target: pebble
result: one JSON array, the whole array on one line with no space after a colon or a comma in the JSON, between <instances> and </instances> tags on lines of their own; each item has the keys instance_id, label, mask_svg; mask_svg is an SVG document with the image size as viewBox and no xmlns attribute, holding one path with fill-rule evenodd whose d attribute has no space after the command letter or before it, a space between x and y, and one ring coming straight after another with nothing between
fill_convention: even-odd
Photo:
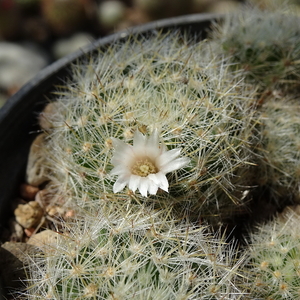
<instances>
[{"instance_id":1,"label":"pebble","mask_svg":"<svg viewBox=\"0 0 300 300\"><path fill-rule=\"evenodd\" d=\"M23 183L20 187L20 195L22 199L27 200L34 200L37 193L38 193L39 189L38 187L31 185Z\"/></svg>"},{"instance_id":2,"label":"pebble","mask_svg":"<svg viewBox=\"0 0 300 300\"><path fill-rule=\"evenodd\" d=\"M52 51L55 58L58 59L67 55L91 43L95 40L93 36L89 33L79 32L70 37L71 38L57 40L54 45Z\"/></svg>"},{"instance_id":3,"label":"pebble","mask_svg":"<svg viewBox=\"0 0 300 300\"><path fill-rule=\"evenodd\" d=\"M45 152L41 150L43 147L45 134L43 133L37 136L31 145L28 160L26 171L26 178L27 182L30 186L37 187L48 180L48 170L47 166L45 162Z\"/></svg>"},{"instance_id":4,"label":"pebble","mask_svg":"<svg viewBox=\"0 0 300 300\"><path fill-rule=\"evenodd\" d=\"M38 226L40 223L44 214L44 212L41 206L35 201L31 201L25 204L19 204L17 208L16 208L14 212L16 219L17 222L23 227L27 229L30 228Z\"/></svg>"},{"instance_id":5,"label":"pebble","mask_svg":"<svg viewBox=\"0 0 300 300\"><path fill-rule=\"evenodd\" d=\"M59 235L58 233L48 229L47 229L45 230L44 230L31 236L27 242L29 244L40 248L49 251L50 247L48 247L46 246L55 243L59 237Z\"/></svg>"},{"instance_id":6,"label":"pebble","mask_svg":"<svg viewBox=\"0 0 300 300\"><path fill-rule=\"evenodd\" d=\"M125 17L126 10L126 6L120 1L114 0L110 0L112 1L105 1L101 2L98 8L98 18L100 22L104 27L108 28L112 28L117 26L119 22L123 20Z\"/></svg>"},{"instance_id":7,"label":"pebble","mask_svg":"<svg viewBox=\"0 0 300 300\"><path fill-rule=\"evenodd\" d=\"M1 41L0 44L0 88L7 90L15 90L19 88L35 76L38 72L40 70L46 66L48 62L44 55L36 51L14 43Z\"/></svg>"},{"instance_id":8,"label":"pebble","mask_svg":"<svg viewBox=\"0 0 300 300\"><path fill-rule=\"evenodd\" d=\"M61 207L62 206L53 205L49 205L46 209L47 214L51 217L56 216L61 216L65 214L66 212L65 208Z\"/></svg>"}]
</instances>

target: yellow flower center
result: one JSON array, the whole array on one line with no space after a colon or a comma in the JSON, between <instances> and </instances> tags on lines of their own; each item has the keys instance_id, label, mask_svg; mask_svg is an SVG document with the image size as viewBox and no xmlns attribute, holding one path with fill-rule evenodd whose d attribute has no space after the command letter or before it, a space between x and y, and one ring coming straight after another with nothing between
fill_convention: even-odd
<instances>
[{"instance_id":1,"label":"yellow flower center","mask_svg":"<svg viewBox=\"0 0 300 300\"><path fill-rule=\"evenodd\" d=\"M142 177L146 177L150 174L154 174L158 172L158 171L154 163L152 161L147 158L144 159L136 161L131 170L132 172L132 174L137 175Z\"/></svg>"}]
</instances>

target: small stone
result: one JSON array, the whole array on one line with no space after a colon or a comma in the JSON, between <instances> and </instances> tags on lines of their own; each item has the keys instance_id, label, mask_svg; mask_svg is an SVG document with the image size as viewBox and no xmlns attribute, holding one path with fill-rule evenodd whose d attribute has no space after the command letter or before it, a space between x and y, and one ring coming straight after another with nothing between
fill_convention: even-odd
<instances>
[{"instance_id":1,"label":"small stone","mask_svg":"<svg viewBox=\"0 0 300 300\"><path fill-rule=\"evenodd\" d=\"M57 59L67 55L74 52L79 49L80 49L93 42L94 41L94 37L87 33L82 32L74 34L71 38L66 39L61 39L55 42L55 43L53 47L53 51L54 55Z\"/></svg>"},{"instance_id":2,"label":"small stone","mask_svg":"<svg viewBox=\"0 0 300 300\"><path fill-rule=\"evenodd\" d=\"M59 206L52 205L54 206L48 206L46 209L47 214L52 217L55 216L63 216L65 213L65 209Z\"/></svg>"},{"instance_id":3,"label":"small stone","mask_svg":"<svg viewBox=\"0 0 300 300\"><path fill-rule=\"evenodd\" d=\"M42 218L44 214L44 212L40 205L35 201L31 201L26 204L19 204L17 208L16 208L14 212L17 222L25 228L37 227L36 226L40 223Z\"/></svg>"},{"instance_id":4,"label":"small stone","mask_svg":"<svg viewBox=\"0 0 300 300\"><path fill-rule=\"evenodd\" d=\"M98 11L98 17L100 22L103 26L112 28L118 25L118 24L125 16L126 8L124 4L120 1L114 0L110 0L112 1L104 1L100 3Z\"/></svg>"},{"instance_id":5,"label":"small stone","mask_svg":"<svg viewBox=\"0 0 300 300\"><path fill-rule=\"evenodd\" d=\"M69 210L65 213L64 218L66 219L73 218L75 215L76 214L74 210Z\"/></svg>"},{"instance_id":6,"label":"small stone","mask_svg":"<svg viewBox=\"0 0 300 300\"><path fill-rule=\"evenodd\" d=\"M40 185L48 180L48 170L47 166L45 162L45 158L44 143L45 134L41 134L36 137L31 146L30 149L27 166L26 173L26 178L29 185L36 186L36 187Z\"/></svg>"},{"instance_id":7,"label":"small stone","mask_svg":"<svg viewBox=\"0 0 300 300\"><path fill-rule=\"evenodd\" d=\"M40 248L44 250L47 249L47 244L48 245L52 245L50 244L56 243L57 239L59 238L59 234L58 233L48 229L45 230L31 236L27 243L31 245L33 245ZM50 247L48 248L49 250L50 248Z\"/></svg>"},{"instance_id":8,"label":"small stone","mask_svg":"<svg viewBox=\"0 0 300 300\"><path fill-rule=\"evenodd\" d=\"M20 196L25 200L34 200L37 193L38 193L39 189L40 188L27 184L23 183L25 184L21 184L20 191Z\"/></svg>"},{"instance_id":9,"label":"small stone","mask_svg":"<svg viewBox=\"0 0 300 300\"><path fill-rule=\"evenodd\" d=\"M0 88L7 90L19 88L35 76L37 72L46 66L48 62L42 54L32 49L21 46L17 44L5 42L0 42Z\"/></svg>"}]
</instances>

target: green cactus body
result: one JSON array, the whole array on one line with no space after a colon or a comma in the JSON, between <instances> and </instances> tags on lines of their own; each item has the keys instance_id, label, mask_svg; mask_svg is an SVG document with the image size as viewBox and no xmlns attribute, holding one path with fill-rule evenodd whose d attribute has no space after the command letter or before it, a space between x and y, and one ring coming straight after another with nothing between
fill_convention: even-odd
<instances>
[{"instance_id":1,"label":"green cactus body","mask_svg":"<svg viewBox=\"0 0 300 300\"><path fill-rule=\"evenodd\" d=\"M299 87L299 81L300 69L299 65L300 51L300 47L299 38L300 34L299 17L288 10L288 6L280 5L274 11L270 10L261 10L256 7L252 8L247 8L225 18L224 23L216 26L212 34L212 38L217 44L216 51L226 53L236 65L235 68L244 70L251 82L260 86L264 89L268 89L281 88L287 90L292 90Z\"/></svg>"},{"instance_id":2,"label":"green cactus body","mask_svg":"<svg viewBox=\"0 0 300 300\"><path fill-rule=\"evenodd\" d=\"M237 299L242 293L239 286L241 279L239 272L239 267L242 263L242 259L238 260L233 247L226 244L220 235L210 235L205 227L196 228L189 224L177 224L173 221L167 221L161 212L152 212L148 209L141 209L137 211L127 211L125 217L118 210L109 214L101 212L97 214L86 216L84 220L65 224L64 234L58 236L56 243L44 247L44 257L38 256L32 258L33 262L30 267L28 289L24 295L27 299L60 299L64 300L75 299L174 299Z\"/></svg>"},{"instance_id":3,"label":"green cactus body","mask_svg":"<svg viewBox=\"0 0 300 300\"><path fill-rule=\"evenodd\" d=\"M300 122L299 118L300 112L299 100L290 95L283 97L273 97L267 100L262 106L259 112L259 122L261 125L260 134L261 132L261 145L258 152L259 156L258 169L259 169L258 184L269 188L271 192L271 196L281 208L288 203L299 202L300 198L300 173L299 169L300 165Z\"/></svg>"},{"instance_id":4,"label":"green cactus body","mask_svg":"<svg viewBox=\"0 0 300 300\"><path fill-rule=\"evenodd\" d=\"M60 192L66 196L66 189L73 199L82 199L84 194L90 202L104 199L140 202L149 201L162 207L173 205L180 211L193 211L198 216L230 215L241 202L241 195L250 185L248 173L252 163L251 145L255 142L252 104L255 97L255 90L246 85L238 75L231 72L228 64L223 60L215 60L204 42L197 42L175 33L155 34L151 37L138 39L131 36L126 43L112 45L103 52L99 51L98 55L79 62L73 67L72 78L57 93L56 113L46 117L53 124L49 133L47 146L49 151L46 155L50 158L57 185L66 187ZM180 148L180 155L177 161L190 161L176 171L167 172L168 192L158 189L157 193L143 198L139 192L133 193L129 188L114 194L113 186L117 178L111 174L113 167L111 161L116 151L114 145L117 140L132 146L136 131L141 133L140 139L156 139L152 135L158 131L159 149L163 147L173 155Z\"/></svg>"},{"instance_id":5,"label":"green cactus body","mask_svg":"<svg viewBox=\"0 0 300 300\"><path fill-rule=\"evenodd\" d=\"M300 267L300 254L299 223L299 215L293 212L289 212L288 216L284 219L279 217L271 222L258 226L258 231L251 234L250 258L248 265L250 269L249 281L251 284L251 296L263 299L299 299L300 295L300 281L299 277Z\"/></svg>"}]
</instances>

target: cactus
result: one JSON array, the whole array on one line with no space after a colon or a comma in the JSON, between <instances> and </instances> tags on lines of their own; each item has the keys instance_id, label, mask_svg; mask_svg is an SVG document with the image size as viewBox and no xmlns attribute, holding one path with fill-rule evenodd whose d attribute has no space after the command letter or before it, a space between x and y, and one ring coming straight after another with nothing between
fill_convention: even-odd
<instances>
[{"instance_id":1,"label":"cactus","mask_svg":"<svg viewBox=\"0 0 300 300\"><path fill-rule=\"evenodd\" d=\"M299 43L300 31L298 16L292 13L292 4L288 1L279 5L278 1L273 2L267 1L268 5L263 9L253 6L248 6L232 15L225 17L224 23L216 24L211 34L211 46L216 54L220 56L227 56L232 63L232 72L243 70L248 82L256 86L258 92L256 105L257 113L257 132L261 140L255 151L257 156L256 185L265 189L274 203L281 208L290 203L299 201L299 177L298 172L299 158L299 147L298 143L299 127L298 115L299 107L297 100L299 92L299 82L300 70L299 66L300 50Z\"/></svg>"},{"instance_id":2,"label":"cactus","mask_svg":"<svg viewBox=\"0 0 300 300\"><path fill-rule=\"evenodd\" d=\"M256 85L261 86L262 90L273 90L279 89L290 90L299 89L300 65L299 66L300 50L299 38L300 34L300 27L297 15L293 15L291 10L287 4L283 5L279 5L275 10L272 6L265 10L261 10L255 6L240 10L233 15L227 16L222 24L217 24L211 34L212 40L216 42L216 46L215 51L230 56L232 61L236 64L235 68L244 70L249 80Z\"/></svg>"},{"instance_id":3,"label":"cactus","mask_svg":"<svg viewBox=\"0 0 300 300\"><path fill-rule=\"evenodd\" d=\"M259 112L259 122L261 126L260 132L261 136L261 144L258 148L258 155L259 159L257 163L259 169L257 179L257 184L263 186L267 187L270 191L272 199L279 207L283 207L287 204L295 203L299 203L300 197L300 138L300 122L299 117L300 111L299 100L292 95L271 97L263 104Z\"/></svg>"},{"instance_id":4,"label":"cactus","mask_svg":"<svg viewBox=\"0 0 300 300\"><path fill-rule=\"evenodd\" d=\"M291 209L284 213L284 216L279 216L272 221L262 225L259 225L257 231L251 234L249 259L247 263L249 270L249 280L252 299L256 298L263 299L299 299L300 295L300 282L299 278L300 266L300 253L299 244L300 240L299 231L300 216Z\"/></svg>"},{"instance_id":5,"label":"cactus","mask_svg":"<svg viewBox=\"0 0 300 300\"><path fill-rule=\"evenodd\" d=\"M56 242L43 248L44 255L31 257L32 263L28 268L28 285L22 296L27 299L203 299L299 299L299 236L296 229L300 218L293 213L285 220L277 218L250 233L249 243L241 253L234 241L219 232L213 233L219 225L230 228L232 220L241 220L237 214L248 209L247 202L251 201L252 207L259 202L255 197L264 189L269 191L279 209L291 201L299 201L299 96L299 23L294 15L287 16L283 10L261 10L253 8L225 18L225 22L214 27L209 41L198 41L197 37L175 32L162 33L153 32L147 36L129 36L77 61L70 70L70 75L61 86L57 86L49 105L39 120L44 131L40 160L47 175L49 179L47 190L62 207L71 209L73 219L63 221ZM269 200L261 196L261 207L267 207Z\"/></svg>"},{"instance_id":6,"label":"cactus","mask_svg":"<svg viewBox=\"0 0 300 300\"><path fill-rule=\"evenodd\" d=\"M238 270L243 261L243 257L238 259L233 246L227 245L220 234L209 234L205 226L197 228L189 224L181 224L165 217L162 211L155 212L141 206L139 210L117 210L113 209L109 212L100 210L96 213L87 215L82 219L78 218L71 223L64 223L63 235L57 235L57 242L43 248L44 254L32 258L32 263L28 271L29 275L28 289L23 294L24 299L134 299L238 299L242 292L239 285L242 277Z\"/></svg>"},{"instance_id":7,"label":"cactus","mask_svg":"<svg viewBox=\"0 0 300 300\"><path fill-rule=\"evenodd\" d=\"M86 205L89 201L97 201L101 198L139 203L144 202L156 203L160 207L174 206L180 214L193 212L196 218L223 215L228 216L242 204L241 195L251 184L249 173L252 163L252 147L255 142L253 114L253 103L256 91L244 82L237 74L233 74L225 60L214 60L204 42L198 42L177 34L168 33L140 39L132 37L126 42L113 44L102 53L101 49L96 57L89 57L73 66L72 78L56 92L56 112L47 116L53 126L48 131L47 156L53 168L57 185L65 187L61 192L64 196L69 192L71 199L81 199L75 205ZM152 171L139 176L140 181L130 181L129 176L139 174L133 170L133 161L142 161L140 155L152 152L146 157L152 165ZM121 175L120 168L123 163L123 172L127 163L127 181ZM84 194L88 198L83 204L81 200ZM136 154L134 159L131 155L132 150ZM134 151L140 147L145 148Z\"/></svg>"}]
</instances>

